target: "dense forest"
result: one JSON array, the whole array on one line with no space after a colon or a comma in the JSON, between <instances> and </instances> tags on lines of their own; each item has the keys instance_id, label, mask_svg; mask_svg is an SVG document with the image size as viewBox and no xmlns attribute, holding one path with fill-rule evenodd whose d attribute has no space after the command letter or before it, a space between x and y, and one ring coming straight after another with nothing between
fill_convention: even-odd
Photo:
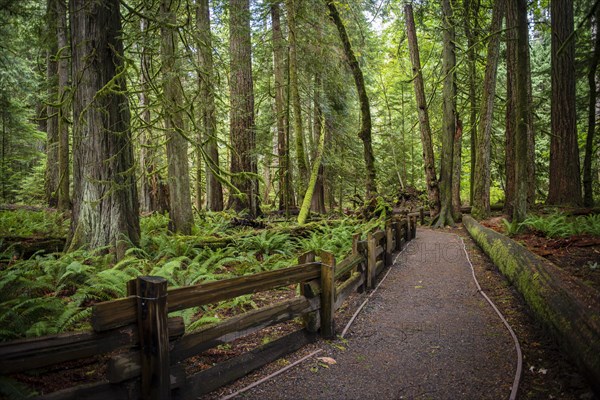
<instances>
[{"instance_id":1,"label":"dense forest","mask_svg":"<svg viewBox=\"0 0 600 400\"><path fill-rule=\"evenodd\" d=\"M495 203L519 223L536 204L592 206L600 194L600 150L598 146L600 17L598 0L511 0L375 1L340 2L320 1L179 0L139 1L9 1L0 4L0 93L1 115L0 202L47 206L72 211L67 248L114 246L119 259L130 245L140 243L140 215L168 212L170 231L190 235L195 215L207 211L233 210L251 219L269 212L298 213L301 224L310 210L317 213L354 209L369 202L395 201L415 192L433 213L437 227L452 224L460 218L460 206L471 205L474 216L486 217Z\"/></svg>"}]
</instances>

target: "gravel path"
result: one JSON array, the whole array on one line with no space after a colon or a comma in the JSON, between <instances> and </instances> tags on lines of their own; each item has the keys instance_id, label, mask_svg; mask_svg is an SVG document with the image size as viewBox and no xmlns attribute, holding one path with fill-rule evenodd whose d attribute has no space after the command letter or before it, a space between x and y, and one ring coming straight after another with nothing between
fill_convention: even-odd
<instances>
[{"instance_id":1,"label":"gravel path","mask_svg":"<svg viewBox=\"0 0 600 400\"><path fill-rule=\"evenodd\" d=\"M345 339L320 343L323 350L317 357L331 357L337 363L331 364L313 357L276 377L238 396L238 398L274 399L505 399L509 396L515 370L516 356L512 339L497 315L478 293L459 238L452 234L420 228L417 237L397 258L389 274L347 333ZM338 334L345 327L337 326Z\"/></svg>"}]
</instances>

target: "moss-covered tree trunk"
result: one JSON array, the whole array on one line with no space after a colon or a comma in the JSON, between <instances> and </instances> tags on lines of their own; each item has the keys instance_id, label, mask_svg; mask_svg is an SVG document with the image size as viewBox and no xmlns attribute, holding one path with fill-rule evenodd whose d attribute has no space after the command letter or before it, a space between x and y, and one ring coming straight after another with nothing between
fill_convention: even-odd
<instances>
[{"instance_id":1,"label":"moss-covered tree trunk","mask_svg":"<svg viewBox=\"0 0 600 400\"><path fill-rule=\"evenodd\" d=\"M595 387L600 390L600 315L600 293L567 273L549 261L534 254L505 236L482 226L469 216L465 216L463 222L472 237L513 285L517 288L534 314L555 337L566 355L579 365Z\"/></svg>"},{"instance_id":2,"label":"moss-covered tree trunk","mask_svg":"<svg viewBox=\"0 0 600 400\"><path fill-rule=\"evenodd\" d=\"M440 181L440 199L441 205L440 212L436 218L435 227L441 227L448 225L454 225L454 220L452 198L452 184L454 157L454 143L456 132L456 96L455 73L456 60L455 49L455 31L452 5L450 0L442 0L443 28L442 37L443 41L442 64L442 73L444 78L443 87L443 108L442 131L442 147Z\"/></svg>"},{"instance_id":3,"label":"moss-covered tree trunk","mask_svg":"<svg viewBox=\"0 0 600 400\"><path fill-rule=\"evenodd\" d=\"M311 169L311 173L308 185L300 210L297 221L299 225L303 225L306 221L310 213L311 203L320 169L324 150L325 136L326 136L323 127L321 130L317 152L316 156Z\"/></svg>"},{"instance_id":4,"label":"moss-covered tree trunk","mask_svg":"<svg viewBox=\"0 0 600 400\"><path fill-rule=\"evenodd\" d=\"M469 98L469 116L470 150L470 173L469 204L473 207L474 201L475 171L477 139L478 135L477 118L478 109L477 84L477 64L476 49L479 32L478 26L479 16L480 1L464 0L463 5L465 16L465 23L464 27L467 40L468 76Z\"/></svg>"},{"instance_id":5,"label":"moss-covered tree trunk","mask_svg":"<svg viewBox=\"0 0 600 400\"><path fill-rule=\"evenodd\" d=\"M492 12L492 21L490 29L492 35L488 43L488 49L483 86L480 114L479 136L476 151L474 176L475 176L473 190L474 194L472 202L472 214L477 218L486 218L490 212L490 195L491 173L490 159L491 145L491 132L493 124L493 113L496 88L496 84L497 70L500 46L500 31L502 27L502 21L504 13L504 0L495 0Z\"/></svg>"},{"instance_id":6,"label":"moss-covered tree trunk","mask_svg":"<svg viewBox=\"0 0 600 400\"><path fill-rule=\"evenodd\" d=\"M67 16L67 8L65 0L56 0L57 14L57 19L56 32L58 48L58 52L56 55L58 81L57 102L58 121L57 125L58 133L58 178L59 178L57 190L58 204L58 208L62 210L67 210L71 207L70 194L70 160L69 137L69 111L70 107L69 94L69 50Z\"/></svg>"},{"instance_id":7,"label":"moss-covered tree trunk","mask_svg":"<svg viewBox=\"0 0 600 400\"><path fill-rule=\"evenodd\" d=\"M206 206L209 211L223 211L223 193L221 181L219 180L220 170L217 140L217 126L215 102L213 49L210 25L210 12L208 0L197 0L196 23L199 44L198 49L199 86L200 92L202 123L202 131L201 140L204 156L200 153L198 158L199 168L201 159L205 159L206 191Z\"/></svg>"},{"instance_id":8,"label":"moss-covered tree trunk","mask_svg":"<svg viewBox=\"0 0 600 400\"><path fill-rule=\"evenodd\" d=\"M342 43L345 55L353 76L359 99L361 115L361 127L359 133L359 137L363 143L363 154L366 170L366 197L369 198L377 193L375 162L372 146L372 141L371 134L372 126L370 106L362 71L353 50L343 22L336 7L334 2L328 0L327 4L329 11L329 15L337 29Z\"/></svg>"},{"instance_id":9,"label":"moss-covered tree trunk","mask_svg":"<svg viewBox=\"0 0 600 400\"><path fill-rule=\"evenodd\" d=\"M122 30L118 0L107 0L83 3L71 0L70 5L72 36L72 54L73 80L76 84L73 101L74 136L73 147L74 197L72 220L72 230L69 240L69 249L84 247L95 249L108 246L119 258L123 256L129 241L135 245L139 242L140 232L137 194L130 126L130 116L124 71L124 57L122 41Z\"/></svg>"},{"instance_id":10,"label":"moss-covered tree trunk","mask_svg":"<svg viewBox=\"0 0 600 400\"><path fill-rule=\"evenodd\" d=\"M46 166L44 186L46 198L49 207L57 207L58 203L59 169L58 159L59 139L58 124L59 118L57 105L58 101L58 68L57 57L58 51L57 30L58 4L59 0L48 0L46 5L47 9L46 13L47 33L48 46L46 57L47 61L46 70L46 76L48 88L47 93L47 101L46 114L47 118L46 125Z\"/></svg>"},{"instance_id":11,"label":"moss-covered tree trunk","mask_svg":"<svg viewBox=\"0 0 600 400\"><path fill-rule=\"evenodd\" d=\"M291 208L295 207L295 203L293 187L291 181L291 172L289 156L288 123L288 115L286 103L285 58L285 45L281 28L280 7L278 2L272 2L271 7L272 33L273 49L273 62L275 90L275 111L276 115L278 167L279 193L279 209L288 213Z\"/></svg>"},{"instance_id":12,"label":"moss-covered tree trunk","mask_svg":"<svg viewBox=\"0 0 600 400\"><path fill-rule=\"evenodd\" d=\"M293 123L295 139L296 156L299 173L298 182L299 195L305 190L307 182L309 178L309 171L306 153L304 143L304 135L302 119L302 115L299 86L298 71L297 38L297 32L296 15L298 7L298 0L286 0L286 6L288 23L289 63L289 87L290 99L293 112Z\"/></svg>"},{"instance_id":13,"label":"moss-covered tree trunk","mask_svg":"<svg viewBox=\"0 0 600 400\"><path fill-rule=\"evenodd\" d=\"M435 158L433 150L431 129L429 119L428 108L424 89L423 76L421 68L420 57L412 6L411 4L406 4L404 10L408 40L408 44L412 67L414 89L418 112L421 137L421 141L423 149L424 165L428 195L429 205L432 215L439 215L440 205L440 198L439 189L435 166Z\"/></svg>"},{"instance_id":14,"label":"moss-covered tree trunk","mask_svg":"<svg viewBox=\"0 0 600 400\"><path fill-rule=\"evenodd\" d=\"M161 29L161 51L162 99L167 140L166 148L168 168L169 204L169 216L170 220L169 227L171 231L189 235L193 225L193 218L191 202L189 169L188 160L188 142L185 136L184 114L182 105L183 99L183 90L180 79L180 61L178 57L178 39L176 10L179 6L179 0L162 0L160 6L160 12L162 20Z\"/></svg>"}]
</instances>

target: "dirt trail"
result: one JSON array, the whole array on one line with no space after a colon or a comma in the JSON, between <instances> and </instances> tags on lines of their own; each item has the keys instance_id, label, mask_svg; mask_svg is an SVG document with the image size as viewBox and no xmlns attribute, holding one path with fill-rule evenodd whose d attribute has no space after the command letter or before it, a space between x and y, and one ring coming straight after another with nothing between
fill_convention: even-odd
<instances>
[{"instance_id":1,"label":"dirt trail","mask_svg":"<svg viewBox=\"0 0 600 400\"><path fill-rule=\"evenodd\" d=\"M397 258L389 274L352 326L344 340L320 344L324 351L319 355L333 358L337 363L331 365L313 358L242 394L237 398L279 399L505 399L509 396L516 364L516 357L512 339L497 315L478 293L460 239L452 234L420 228L417 237ZM344 326L337 326L338 335Z\"/></svg>"}]
</instances>

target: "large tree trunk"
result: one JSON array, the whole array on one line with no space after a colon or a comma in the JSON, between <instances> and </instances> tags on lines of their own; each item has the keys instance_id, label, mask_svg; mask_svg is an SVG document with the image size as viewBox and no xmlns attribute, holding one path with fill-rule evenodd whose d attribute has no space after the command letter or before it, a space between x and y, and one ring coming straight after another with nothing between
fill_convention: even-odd
<instances>
[{"instance_id":1,"label":"large tree trunk","mask_svg":"<svg viewBox=\"0 0 600 400\"><path fill-rule=\"evenodd\" d=\"M298 216L298 225L303 225L306 221L310 212L311 204L311 200L313 196L322 160L324 150L325 136L324 128L322 129L318 143L318 147L316 155L312 165L310 178ZM325 127L321 123L321 128Z\"/></svg>"},{"instance_id":2,"label":"large tree trunk","mask_svg":"<svg viewBox=\"0 0 600 400\"><path fill-rule=\"evenodd\" d=\"M202 126L204 131L202 137L204 157L197 158L199 165L202 158L206 159L206 205L208 210L215 211L223 211L223 196L222 185L218 177L220 173L217 139L217 127L215 103L214 76L214 65L212 51L212 42L210 26L210 12L208 0L197 0L196 23L198 34L198 57L200 96L202 103Z\"/></svg>"},{"instance_id":3,"label":"large tree trunk","mask_svg":"<svg viewBox=\"0 0 600 400\"><path fill-rule=\"evenodd\" d=\"M289 145L287 131L288 118L287 118L285 88L286 87L285 76L285 46L281 29L280 14L280 5L274 1L271 5L272 33L275 89L275 104L277 135L277 143L279 178L279 209L288 213L290 208L295 206L293 187L291 183L291 171L289 159Z\"/></svg>"},{"instance_id":4,"label":"large tree trunk","mask_svg":"<svg viewBox=\"0 0 600 400\"><path fill-rule=\"evenodd\" d=\"M426 100L417 38L412 6L411 4L406 4L404 9L409 49L412 66L414 88L418 112L422 146L423 148L424 164L426 179L429 204L430 209L433 216L439 214L440 206L440 197L438 184L435 167L435 158L433 150L431 129L429 121L428 109Z\"/></svg>"},{"instance_id":5,"label":"large tree trunk","mask_svg":"<svg viewBox=\"0 0 600 400\"><path fill-rule=\"evenodd\" d=\"M47 7L46 22L48 26L47 72L48 96L48 101L46 109L47 120L46 125L47 140L46 143L46 165L45 180L44 184L46 197L49 207L57 207L58 203L58 189L60 177L58 160L59 138L58 126L59 124L59 115L57 104L59 100L58 89L58 65L57 61L58 47L57 35L58 3L61 0L47 0Z\"/></svg>"},{"instance_id":6,"label":"large tree trunk","mask_svg":"<svg viewBox=\"0 0 600 400\"><path fill-rule=\"evenodd\" d=\"M296 0L286 0L286 6L288 21L289 67L289 89L294 121L294 129L296 149L296 156L299 170L298 185L299 195L304 192L309 176L307 157L304 144L304 136L302 120L298 75L297 46L297 32L296 19L297 7Z\"/></svg>"},{"instance_id":7,"label":"large tree trunk","mask_svg":"<svg viewBox=\"0 0 600 400\"><path fill-rule=\"evenodd\" d=\"M582 205L579 155L576 122L575 42L571 36L574 28L573 5L572 0L552 0L551 5L551 38L552 66L551 70L552 80L552 108L551 112L552 130L550 150L550 179L547 203L555 205L567 205L578 206Z\"/></svg>"},{"instance_id":8,"label":"large tree trunk","mask_svg":"<svg viewBox=\"0 0 600 400\"><path fill-rule=\"evenodd\" d=\"M251 217L257 217L260 213L255 144L254 102L251 55L250 9L248 0L231 0L230 5L230 100L231 105L230 114L231 164L232 182L238 192L230 194L228 206L238 212L246 210Z\"/></svg>"},{"instance_id":9,"label":"large tree trunk","mask_svg":"<svg viewBox=\"0 0 600 400\"><path fill-rule=\"evenodd\" d=\"M596 387L597 391L600 387L600 343L598 339L600 335L600 296L598 291L577 280L549 261L534 254L505 236L482 226L468 215L464 219L464 224L473 238L507 278L520 292L534 314L554 336L564 352L578 365Z\"/></svg>"},{"instance_id":10,"label":"large tree trunk","mask_svg":"<svg viewBox=\"0 0 600 400\"><path fill-rule=\"evenodd\" d=\"M594 206L593 193L592 161L594 148L594 139L596 127L597 87L596 77L598 73L598 65L600 61L600 5L597 5L593 23L591 24L593 33L595 35L593 56L590 59L588 74L589 101L588 106L588 128L586 140L583 173L584 203L585 207L590 207Z\"/></svg>"},{"instance_id":11,"label":"large tree trunk","mask_svg":"<svg viewBox=\"0 0 600 400\"><path fill-rule=\"evenodd\" d=\"M497 69L498 63L500 44L500 31L502 27L502 21L504 10L504 0L495 0L492 13L492 21L490 29L492 35L488 44L488 49L482 95L480 113L479 140L477 144L475 162L474 174L475 178L474 183L474 194L472 202L473 209L472 213L477 218L487 218L490 212L490 191L491 175L490 162L491 140L491 132L493 124L493 114L496 86Z\"/></svg>"},{"instance_id":12,"label":"large tree trunk","mask_svg":"<svg viewBox=\"0 0 600 400\"><path fill-rule=\"evenodd\" d=\"M71 0L70 9L72 32L72 55L73 77L75 83L73 112L74 126L73 156L74 170L74 200L72 218L72 227L69 249L84 247L94 250L108 245L118 258L122 257L129 242L136 246L139 241L140 233L136 182L133 170L134 163L130 129L130 117L123 66L124 55L121 37L122 31L118 0L108 0L82 3L75 0Z\"/></svg>"},{"instance_id":13,"label":"large tree trunk","mask_svg":"<svg viewBox=\"0 0 600 400\"><path fill-rule=\"evenodd\" d=\"M453 144L453 155L452 178L452 202L453 214L459 217L462 204L460 195L461 185L462 155L462 135L463 131L462 122L457 112L456 114L455 127L455 132Z\"/></svg>"},{"instance_id":14,"label":"large tree trunk","mask_svg":"<svg viewBox=\"0 0 600 400\"><path fill-rule=\"evenodd\" d=\"M454 148L454 141L456 133L456 95L455 72L456 61L455 48L455 31L452 6L450 0L442 0L443 24L443 30L442 34L443 42L442 65L442 73L444 78L443 89L442 147L440 181L440 193L441 209L435 224L436 227L442 227L446 225L454 225L454 220L452 198L452 183Z\"/></svg>"},{"instance_id":15,"label":"large tree trunk","mask_svg":"<svg viewBox=\"0 0 600 400\"><path fill-rule=\"evenodd\" d=\"M163 20L161 27L161 45L163 104L167 142L166 148L168 167L169 204L169 216L170 220L169 227L171 231L187 235L191 234L193 223L193 216L191 203L189 169L188 162L188 143L184 135L184 124L182 107L183 91L179 77L180 71L177 55L178 40L176 12L179 6L179 0L161 0L161 16Z\"/></svg>"},{"instance_id":16,"label":"large tree trunk","mask_svg":"<svg viewBox=\"0 0 600 400\"><path fill-rule=\"evenodd\" d=\"M152 208L152 197L153 193L151 183L151 171L157 169L152 166L153 161L152 150L152 134L150 126L151 118L148 95L149 89L149 67L148 50L146 45L148 25L148 20L144 18L140 18L140 31L143 38L142 40L140 58L140 79L139 102L140 114L142 122L142 127L140 137L140 152L139 156L140 174L140 191L139 196L141 212L148 212L157 211Z\"/></svg>"},{"instance_id":17,"label":"large tree trunk","mask_svg":"<svg viewBox=\"0 0 600 400\"><path fill-rule=\"evenodd\" d=\"M531 119L530 114L528 87L529 80L528 75L529 71L528 64L529 50L528 35L527 0L509 0L509 3L514 2L516 9L517 50L516 87L516 124L515 139L514 143L515 147L515 188L514 207L512 216L514 221L521 222L526 218L527 210L528 184L530 183L528 163L529 159L529 144L528 135L530 131L527 124Z\"/></svg>"},{"instance_id":18,"label":"large tree trunk","mask_svg":"<svg viewBox=\"0 0 600 400\"><path fill-rule=\"evenodd\" d=\"M334 2L327 1L330 17L336 26L343 45L345 55L348 63L353 75L358 95L361 112L361 126L359 136L363 143L363 154L366 170L366 197L367 199L375 195L377 191L376 184L376 173L375 169L371 135L372 125L369 101L362 71L353 51L345 28Z\"/></svg>"}]
</instances>

